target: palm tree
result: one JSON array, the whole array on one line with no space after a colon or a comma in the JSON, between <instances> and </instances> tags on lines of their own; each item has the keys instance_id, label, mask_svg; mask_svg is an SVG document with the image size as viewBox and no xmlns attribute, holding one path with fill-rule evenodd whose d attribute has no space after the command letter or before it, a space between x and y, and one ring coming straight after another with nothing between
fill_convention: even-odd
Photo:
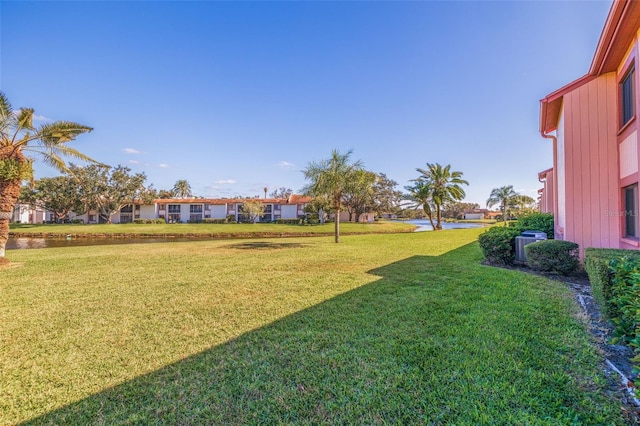
<instances>
[{"instance_id":1,"label":"palm tree","mask_svg":"<svg viewBox=\"0 0 640 426\"><path fill-rule=\"evenodd\" d=\"M405 189L410 193L406 195L405 199L412 201L417 206L421 207L427 216L433 229L436 230L436 226L433 220L432 193L432 189L430 183L425 181L413 180L416 183L412 186L405 186Z\"/></svg>"},{"instance_id":2,"label":"palm tree","mask_svg":"<svg viewBox=\"0 0 640 426\"><path fill-rule=\"evenodd\" d=\"M422 174L416 181L420 181L427 182L431 189L431 200L435 209L436 221L436 225L435 230L442 230L441 217L442 206L449 202L458 201L463 200L466 194L461 185L468 185L468 182L462 178L463 173L458 171L451 171L451 165L443 166L437 163L433 164L427 162L427 168L423 169L419 168L415 170Z\"/></svg>"},{"instance_id":3,"label":"palm tree","mask_svg":"<svg viewBox=\"0 0 640 426\"><path fill-rule=\"evenodd\" d=\"M71 172L61 157L67 156L87 161L96 161L65 144L83 133L90 132L93 128L76 123L65 121L58 121L34 127L33 122L34 109L30 108L22 108L14 110L5 94L0 91L0 263L6 263L5 250L9 229L9 222L12 216L14 207L19 195L22 181L33 177L33 160L24 154L30 152L39 155L44 162L62 172Z\"/></svg>"},{"instance_id":4,"label":"palm tree","mask_svg":"<svg viewBox=\"0 0 640 426\"><path fill-rule=\"evenodd\" d=\"M192 197L192 192L191 187L187 180L177 180L174 185L172 191L174 195L179 198L188 198Z\"/></svg>"},{"instance_id":5,"label":"palm tree","mask_svg":"<svg viewBox=\"0 0 640 426\"><path fill-rule=\"evenodd\" d=\"M486 203L488 209L489 208L499 203L501 209L505 228L507 226L508 212L509 208L513 202L513 201L518 195L514 190L512 185L510 185L493 189Z\"/></svg>"},{"instance_id":6,"label":"palm tree","mask_svg":"<svg viewBox=\"0 0 640 426\"><path fill-rule=\"evenodd\" d=\"M351 150L344 154L339 153L337 150L333 150L331 158L317 162L311 162L303 172L306 180L311 182L303 189L306 194L314 197L323 196L327 197L334 214L335 214L335 242L339 243L339 235L340 213L342 209L343 196L349 185L355 172L362 169L362 164L359 160L354 163L350 163Z\"/></svg>"}]
</instances>

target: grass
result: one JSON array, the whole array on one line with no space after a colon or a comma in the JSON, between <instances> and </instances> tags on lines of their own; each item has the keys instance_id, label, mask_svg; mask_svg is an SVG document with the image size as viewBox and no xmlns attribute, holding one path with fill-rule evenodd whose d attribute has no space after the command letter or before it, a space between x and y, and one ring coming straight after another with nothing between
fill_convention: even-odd
<instances>
[{"instance_id":1,"label":"grass","mask_svg":"<svg viewBox=\"0 0 640 426\"><path fill-rule=\"evenodd\" d=\"M201 235L205 236L216 235L255 236L308 235L329 235L334 233L334 223L319 225L292 225L265 223L247 224L139 224L128 223L126 224L97 224L93 225L73 224L10 224L10 232L28 235L47 234L83 236L135 235L151 236L160 235ZM381 221L372 223L340 223L341 234L359 234L382 233L411 232L416 228L414 225L390 221Z\"/></svg>"},{"instance_id":2,"label":"grass","mask_svg":"<svg viewBox=\"0 0 640 426\"><path fill-rule=\"evenodd\" d=\"M337 245L328 237L81 247L11 251L12 266L0 272L0 424L330 424L584 424L623 424L619 404L606 394L607 383L600 367L602 359L577 315L578 309L569 290L559 283L517 272L481 266L476 237L483 230L469 229L426 233L350 236Z\"/></svg>"}]
</instances>

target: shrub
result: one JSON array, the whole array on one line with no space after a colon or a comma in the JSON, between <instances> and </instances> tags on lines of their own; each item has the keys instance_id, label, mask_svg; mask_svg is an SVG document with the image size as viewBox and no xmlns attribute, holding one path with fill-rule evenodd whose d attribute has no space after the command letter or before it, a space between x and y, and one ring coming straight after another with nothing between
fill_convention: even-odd
<instances>
[{"instance_id":1,"label":"shrub","mask_svg":"<svg viewBox=\"0 0 640 426\"><path fill-rule=\"evenodd\" d=\"M520 235L521 231L515 228L493 227L486 232L480 235L478 239L481 248L486 259L490 264L505 265L513 264L515 257L515 237Z\"/></svg>"},{"instance_id":2,"label":"shrub","mask_svg":"<svg viewBox=\"0 0 640 426\"><path fill-rule=\"evenodd\" d=\"M613 274L610 268L611 262L626 256L636 258L640 261L640 252L631 250L615 249L605 249L587 248L585 251L585 269L588 275L591 286L594 299L601 307L602 313L609 318L614 318L618 316L617 310L612 304L612 283Z\"/></svg>"},{"instance_id":3,"label":"shrub","mask_svg":"<svg viewBox=\"0 0 640 426\"><path fill-rule=\"evenodd\" d=\"M534 243L528 244L524 247L528 265L532 268L540 271L558 273L564 275L568 275L576 271L580 265L579 261L578 244L569 241L553 240L543 240Z\"/></svg>"},{"instance_id":4,"label":"shrub","mask_svg":"<svg viewBox=\"0 0 640 426\"><path fill-rule=\"evenodd\" d=\"M227 219L225 218L205 218L200 222L210 224L222 224L229 223Z\"/></svg>"},{"instance_id":5,"label":"shrub","mask_svg":"<svg viewBox=\"0 0 640 426\"><path fill-rule=\"evenodd\" d=\"M611 261L609 269L612 275L612 283L611 292L612 296L611 303L612 311L616 314L610 318L615 325L613 341L627 344L632 347L636 355L632 360L637 370L640 359L640 308L640 260L636 257L625 257Z\"/></svg>"},{"instance_id":6,"label":"shrub","mask_svg":"<svg viewBox=\"0 0 640 426\"><path fill-rule=\"evenodd\" d=\"M236 217L235 215L230 214L226 216L226 219L227 223L235 223L237 222Z\"/></svg>"},{"instance_id":7,"label":"shrub","mask_svg":"<svg viewBox=\"0 0 640 426\"><path fill-rule=\"evenodd\" d=\"M132 223L137 224L165 224L166 222L165 220L160 218L152 219L147 219L137 218L139 219L134 219Z\"/></svg>"},{"instance_id":8,"label":"shrub","mask_svg":"<svg viewBox=\"0 0 640 426\"><path fill-rule=\"evenodd\" d=\"M513 225L514 228L518 228L522 231L529 230L533 230L545 232L548 239L554 239L554 219L553 214L549 213L530 213L532 214L524 215L517 220Z\"/></svg>"},{"instance_id":9,"label":"shrub","mask_svg":"<svg viewBox=\"0 0 640 426\"><path fill-rule=\"evenodd\" d=\"M277 219L275 222L278 224L284 224L297 225L302 224L302 221L304 221L300 218L296 218L298 219Z\"/></svg>"}]
</instances>

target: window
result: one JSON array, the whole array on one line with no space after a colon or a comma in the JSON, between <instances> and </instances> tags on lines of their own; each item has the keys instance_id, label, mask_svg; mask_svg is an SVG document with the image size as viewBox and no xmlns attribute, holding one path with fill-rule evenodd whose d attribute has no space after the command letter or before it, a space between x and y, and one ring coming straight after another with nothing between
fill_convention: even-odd
<instances>
[{"instance_id":1,"label":"window","mask_svg":"<svg viewBox=\"0 0 640 426\"><path fill-rule=\"evenodd\" d=\"M180 205L168 205L168 212L171 213L180 213L181 207Z\"/></svg>"},{"instance_id":2,"label":"window","mask_svg":"<svg viewBox=\"0 0 640 426\"><path fill-rule=\"evenodd\" d=\"M129 205L122 207L120 211L122 212L120 213L132 213L133 211L133 207L132 205Z\"/></svg>"},{"instance_id":3,"label":"window","mask_svg":"<svg viewBox=\"0 0 640 426\"><path fill-rule=\"evenodd\" d=\"M638 185L634 184L623 189L624 193L624 205L625 209L624 213L625 223L625 229L624 233L625 237L638 238Z\"/></svg>"},{"instance_id":4,"label":"window","mask_svg":"<svg viewBox=\"0 0 640 426\"><path fill-rule=\"evenodd\" d=\"M165 211L165 206L164 204L160 204L159 207L159 211Z\"/></svg>"},{"instance_id":5,"label":"window","mask_svg":"<svg viewBox=\"0 0 640 426\"><path fill-rule=\"evenodd\" d=\"M193 214L202 213L203 211L203 206L201 205L190 205L190 213Z\"/></svg>"},{"instance_id":6,"label":"window","mask_svg":"<svg viewBox=\"0 0 640 426\"><path fill-rule=\"evenodd\" d=\"M634 114L634 77L635 73L633 68L625 75L620 84L621 110L621 120L622 118L621 126L623 126L629 122L633 118Z\"/></svg>"}]
</instances>

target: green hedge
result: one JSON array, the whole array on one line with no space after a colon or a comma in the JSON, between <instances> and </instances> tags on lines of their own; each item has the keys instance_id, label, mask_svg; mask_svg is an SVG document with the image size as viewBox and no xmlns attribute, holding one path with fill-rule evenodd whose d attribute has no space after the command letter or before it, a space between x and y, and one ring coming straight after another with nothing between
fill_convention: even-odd
<instances>
[{"instance_id":1,"label":"green hedge","mask_svg":"<svg viewBox=\"0 0 640 426\"><path fill-rule=\"evenodd\" d=\"M593 297L600 306L604 315L609 318L614 318L618 316L614 306L611 304L612 296L613 275L609 268L612 261L620 259L625 256L640 259L640 252L632 250L616 249L605 249L587 248L585 251L585 269L588 275L592 290Z\"/></svg>"},{"instance_id":2,"label":"green hedge","mask_svg":"<svg viewBox=\"0 0 640 426\"><path fill-rule=\"evenodd\" d=\"M164 224L167 222L163 219L159 218L155 219L134 219L133 222L135 224Z\"/></svg>"},{"instance_id":3,"label":"green hedge","mask_svg":"<svg viewBox=\"0 0 640 426\"><path fill-rule=\"evenodd\" d=\"M512 227L520 229L523 231L530 230L542 231L546 233L548 239L554 239L554 216L550 213L530 213L532 214L525 215L519 218L517 222L513 223Z\"/></svg>"},{"instance_id":4,"label":"green hedge","mask_svg":"<svg viewBox=\"0 0 640 426\"><path fill-rule=\"evenodd\" d=\"M486 259L490 264L503 265L509 265L514 263L515 259L515 238L521 234L521 230L516 228L495 226L479 236L478 240L481 248Z\"/></svg>"},{"instance_id":5,"label":"green hedge","mask_svg":"<svg viewBox=\"0 0 640 426\"><path fill-rule=\"evenodd\" d=\"M564 275L568 275L576 271L580 264L579 259L578 244L569 241L553 240L543 240L529 244L527 244L524 248L528 265L533 269L539 271L556 273Z\"/></svg>"},{"instance_id":6,"label":"green hedge","mask_svg":"<svg viewBox=\"0 0 640 426\"><path fill-rule=\"evenodd\" d=\"M222 224L229 223L228 219L226 218L206 218L202 219L201 223L216 224Z\"/></svg>"},{"instance_id":7,"label":"green hedge","mask_svg":"<svg viewBox=\"0 0 640 426\"><path fill-rule=\"evenodd\" d=\"M303 223L303 219L299 218L295 218L297 219L278 219L274 222L278 224L298 225Z\"/></svg>"}]
</instances>

